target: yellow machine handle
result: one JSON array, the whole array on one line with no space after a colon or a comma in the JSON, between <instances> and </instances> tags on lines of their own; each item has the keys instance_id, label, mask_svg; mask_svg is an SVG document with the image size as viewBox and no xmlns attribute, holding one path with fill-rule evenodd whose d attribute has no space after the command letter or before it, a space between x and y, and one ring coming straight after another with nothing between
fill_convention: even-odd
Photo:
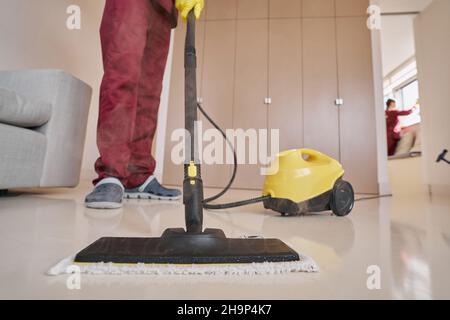
<instances>
[{"instance_id":1,"label":"yellow machine handle","mask_svg":"<svg viewBox=\"0 0 450 320\"><path fill-rule=\"evenodd\" d=\"M304 161L313 161L316 159L323 159L327 158L325 155L315 150L309 149L300 149L299 151L301 156ZM306 155L310 157L307 159L305 159L304 155Z\"/></svg>"}]
</instances>

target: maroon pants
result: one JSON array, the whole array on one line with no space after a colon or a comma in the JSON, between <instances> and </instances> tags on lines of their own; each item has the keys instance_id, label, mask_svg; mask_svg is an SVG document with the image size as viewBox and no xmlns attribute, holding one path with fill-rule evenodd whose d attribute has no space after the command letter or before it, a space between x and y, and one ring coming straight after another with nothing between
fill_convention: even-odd
<instances>
[{"instance_id":1,"label":"maroon pants","mask_svg":"<svg viewBox=\"0 0 450 320\"><path fill-rule=\"evenodd\" d=\"M388 133L387 136L388 154L388 156L393 156L395 153L399 139L395 137L393 133Z\"/></svg>"},{"instance_id":2,"label":"maroon pants","mask_svg":"<svg viewBox=\"0 0 450 320\"><path fill-rule=\"evenodd\" d=\"M100 156L95 165L98 176L94 184L106 177L117 177L126 188L134 188L143 183L155 170L155 161L151 154L152 144L156 129L158 112L164 72L167 59L170 38L171 24L165 16L154 8L149 0L107 0L100 31L104 69L104 75L100 90L100 106L98 123L97 140Z\"/></svg>"}]
</instances>

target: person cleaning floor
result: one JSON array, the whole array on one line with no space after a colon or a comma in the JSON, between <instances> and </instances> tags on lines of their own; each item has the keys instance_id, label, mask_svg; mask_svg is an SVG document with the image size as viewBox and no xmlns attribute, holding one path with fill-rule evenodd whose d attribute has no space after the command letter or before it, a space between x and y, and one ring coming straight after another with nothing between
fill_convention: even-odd
<instances>
[{"instance_id":1,"label":"person cleaning floor","mask_svg":"<svg viewBox=\"0 0 450 320\"><path fill-rule=\"evenodd\" d=\"M94 180L94 189L85 199L86 207L98 209L113 209L123 207L123 197L141 199L176 200L181 198L181 190L164 188L153 175L156 163L151 154L151 150L156 129L164 73L169 49L171 29L176 27L179 11L184 21L190 11L194 9L195 17L199 18L204 7L204 0L106 0L100 31L104 70L104 74L100 90L100 103L97 134L97 141L100 157L94 165L99 178Z\"/></svg>"}]
</instances>

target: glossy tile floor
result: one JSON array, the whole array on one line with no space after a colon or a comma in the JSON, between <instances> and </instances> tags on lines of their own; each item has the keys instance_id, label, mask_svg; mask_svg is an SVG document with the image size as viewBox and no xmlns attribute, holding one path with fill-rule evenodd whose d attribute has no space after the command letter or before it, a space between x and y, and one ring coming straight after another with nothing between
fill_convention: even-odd
<instances>
[{"instance_id":1,"label":"glossy tile floor","mask_svg":"<svg viewBox=\"0 0 450 320\"><path fill-rule=\"evenodd\" d=\"M241 299L338 298L369 299L415 299L450 298L450 200L446 198L431 198L421 190L419 178L404 169L415 170L420 168L420 159L394 161L390 165L395 197L359 202L350 217L340 218L325 214L288 218L283 218L256 205L225 212L207 212L205 218L206 226L223 228L228 236L257 235L282 238L297 250L314 258L321 268L319 274L292 274L276 276L237 277L163 276L81 276L81 290L68 290L66 284L67 276L49 277L44 274L51 265L102 236L159 236L166 227L183 226L183 205L141 201L128 201L121 211L99 212L83 208L83 198L91 186L85 181L75 190L45 190L15 194L0 200L0 298L98 299L108 298L117 299L206 299L210 298ZM374 265L380 268L381 290L369 290L367 286L367 268ZM242 199L258 193L234 190L226 200Z\"/></svg>"}]
</instances>

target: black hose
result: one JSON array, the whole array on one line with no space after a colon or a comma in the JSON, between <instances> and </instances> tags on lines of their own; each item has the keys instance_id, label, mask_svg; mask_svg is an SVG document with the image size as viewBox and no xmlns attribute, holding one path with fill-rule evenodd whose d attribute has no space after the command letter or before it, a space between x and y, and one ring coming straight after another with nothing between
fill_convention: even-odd
<instances>
[{"instance_id":1,"label":"black hose","mask_svg":"<svg viewBox=\"0 0 450 320\"><path fill-rule=\"evenodd\" d=\"M210 202L214 201L220 198L228 192L235 180L237 173L237 166L238 168L237 159L237 155L232 142L228 138L223 130L206 112L198 102L197 107L203 115L213 127L219 131L224 139L227 143L230 148L233 152L233 171L230 179L228 183L224 189L217 194L204 200L203 201L203 207L206 209L216 210L232 208L258 203L271 198L270 196L264 196L256 198L241 201L222 204L210 204Z\"/></svg>"},{"instance_id":2,"label":"black hose","mask_svg":"<svg viewBox=\"0 0 450 320\"><path fill-rule=\"evenodd\" d=\"M370 196L358 198L353 201L357 202L371 200L384 198L387 197L392 197L392 195L381 195L377 196Z\"/></svg>"},{"instance_id":3,"label":"black hose","mask_svg":"<svg viewBox=\"0 0 450 320\"><path fill-rule=\"evenodd\" d=\"M220 132L222 136L229 146L233 153L233 161L234 163L232 175L226 187L220 192L214 196L211 197L204 200L204 204L205 203L211 202L218 199L224 195L231 187L234 182L235 179L237 174L237 155L233 145L226 135L226 134L214 121L206 112L198 102L197 106L200 111L208 121L211 125L212 125Z\"/></svg>"},{"instance_id":4,"label":"black hose","mask_svg":"<svg viewBox=\"0 0 450 320\"><path fill-rule=\"evenodd\" d=\"M259 203L271 198L271 196L262 196L260 197L241 201L222 204L209 204L204 202L203 208L213 210L227 209L239 207L248 205L256 203Z\"/></svg>"}]
</instances>

